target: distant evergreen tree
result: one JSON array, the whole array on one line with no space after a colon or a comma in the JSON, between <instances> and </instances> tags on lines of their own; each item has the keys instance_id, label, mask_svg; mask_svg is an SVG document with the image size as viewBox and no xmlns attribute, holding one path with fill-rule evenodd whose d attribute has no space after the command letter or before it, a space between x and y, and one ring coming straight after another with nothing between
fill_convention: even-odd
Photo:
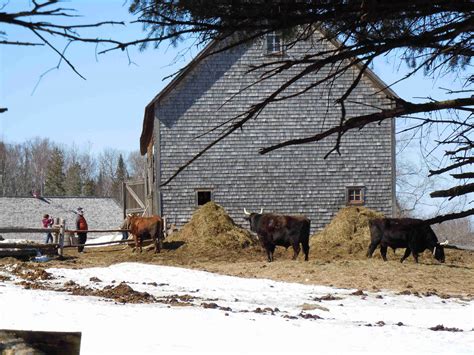
<instances>
[{"instance_id":1,"label":"distant evergreen tree","mask_svg":"<svg viewBox=\"0 0 474 355\"><path fill-rule=\"evenodd\" d=\"M116 175L116 179L121 182L125 181L128 177L128 173L125 164L122 154L120 154L117 166Z\"/></svg>"},{"instance_id":2,"label":"distant evergreen tree","mask_svg":"<svg viewBox=\"0 0 474 355\"><path fill-rule=\"evenodd\" d=\"M115 176L112 187L112 196L118 200L122 200L122 185L124 181L128 178L128 175L124 160L122 154L120 154L119 157L115 174Z\"/></svg>"},{"instance_id":3,"label":"distant evergreen tree","mask_svg":"<svg viewBox=\"0 0 474 355\"><path fill-rule=\"evenodd\" d=\"M82 193L82 188L81 165L77 162L71 164L71 166L67 169L65 179L65 183L64 183L66 195L71 196L80 196Z\"/></svg>"},{"instance_id":4,"label":"distant evergreen tree","mask_svg":"<svg viewBox=\"0 0 474 355\"><path fill-rule=\"evenodd\" d=\"M83 196L97 196L96 191L97 193L97 185L93 179L87 179L84 183L82 192Z\"/></svg>"},{"instance_id":5,"label":"distant evergreen tree","mask_svg":"<svg viewBox=\"0 0 474 355\"><path fill-rule=\"evenodd\" d=\"M95 186L94 195L99 197L103 197L105 196L104 181L104 175L102 170L100 170L98 175L96 184Z\"/></svg>"},{"instance_id":6,"label":"distant evergreen tree","mask_svg":"<svg viewBox=\"0 0 474 355\"><path fill-rule=\"evenodd\" d=\"M55 196L65 196L65 189L64 182L65 184L64 163L64 153L57 147L53 149L52 154L48 162L48 166L46 175L45 188L44 195Z\"/></svg>"}]
</instances>

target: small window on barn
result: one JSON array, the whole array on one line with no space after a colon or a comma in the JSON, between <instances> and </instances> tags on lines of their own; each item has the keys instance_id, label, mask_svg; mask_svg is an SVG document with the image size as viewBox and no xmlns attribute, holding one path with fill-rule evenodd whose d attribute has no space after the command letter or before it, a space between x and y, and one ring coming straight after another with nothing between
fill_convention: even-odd
<instances>
[{"instance_id":1,"label":"small window on barn","mask_svg":"<svg viewBox=\"0 0 474 355\"><path fill-rule=\"evenodd\" d=\"M272 55L276 55L283 54L283 46L281 36L278 32L271 32L266 35L266 54Z\"/></svg>"},{"instance_id":2,"label":"small window on barn","mask_svg":"<svg viewBox=\"0 0 474 355\"><path fill-rule=\"evenodd\" d=\"M346 201L348 205L363 205L365 202L365 191L364 187L350 187L346 188Z\"/></svg>"},{"instance_id":3,"label":"small window on barn","mask_svg":"<svg viewBox=\"0 0 474 355\"><path fill-rule=\"evenodd\" d=\"M212 192L211 190L207 190L203 189L201 190L197 190L196 193L196 205L199 206L203 205L212 200Z\"/></svg>"}]
</instances>

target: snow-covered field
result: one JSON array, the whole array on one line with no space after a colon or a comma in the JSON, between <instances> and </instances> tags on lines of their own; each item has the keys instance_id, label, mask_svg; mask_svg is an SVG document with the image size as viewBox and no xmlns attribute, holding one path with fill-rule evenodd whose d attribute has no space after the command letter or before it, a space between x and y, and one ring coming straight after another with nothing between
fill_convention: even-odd
<instances>
[{"instance_id":1,"label":"snow-covered field","mask_svg":"<svg viewBox=\"0 0 474 355\"><path fill-rule=\"evenodd\" d=\"M80 285L101 289L108 285L117 285L124 281L136 291L147 292L158 298L174 295L193 296L188 306L177 306L164 303L132 304L117 303L109 299L89 296L74 296L64 292L26 289L14 284L15 280L0 282L0 329L10 329L82 332L81 354L177 354L182 353L219 354L306 353L335 354L348 353L433 354L474 354L474 302L457 298L443 299L436 296L420 297L382 292L352 295L356 290L278 282L262 279L246 279L181 268L134 263L123 263L104 268L74 269L46 269L55 277L47 282L56 288L70 280ZM435 331L428 329L438 325L464 331ZM335 300L317 300L328 295L334 296ZM204 308L213 304L216 308Z\"/></svg>"}]
</instances>

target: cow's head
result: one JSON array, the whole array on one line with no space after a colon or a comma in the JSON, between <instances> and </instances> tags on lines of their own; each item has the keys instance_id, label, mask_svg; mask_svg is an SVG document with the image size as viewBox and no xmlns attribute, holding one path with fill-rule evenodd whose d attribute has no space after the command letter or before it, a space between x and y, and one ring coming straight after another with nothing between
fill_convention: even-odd
<instances>
[{"instance_id":1,"label":"cow's head","mask_svg":"<svg viewBox=\"0 0 474 355\"><path fill-rule=\"evenodd\" d=\"M120 225L120 229L129 229L131 224L132 219L136 216L132 214L127 214L125 219L123 221L121 227Z\"/></svg>"},{"instance_id":2,"label":"cow's head","mask_svg":"<svg viewBox=\"0 0 474 355\"><path fill-rule=\"evenodd\" d=\"M250 220L252 216L258 215L262 215L263 213L263 208L260 209L262 210L258 213L252 212L252 213L247 211L245 207L244 209L244 211L245 217L243 217L247 220Z\"/></svg>"},{"instance_id":3,"label":"cow's head","mask_svg":"<svg viewBox=\"0 0 474 355\"><path fill-rule=\"evenodd\" d=\"M442 263L446 262L445 261L445 259L444 246L448 244L448 243L447 239L446 241L441 243L437 243L433 250L433 255L435 258L437 260Z\"/></svg>"},{"instance_id":4,"label":"cow's head","mask_svg":"<svg viewBox=\"0 0 474 355\"><path fill-rule=\"evenodd\" d=\"M255 232L256 232L258 224L258 220L259 220L263 213L263 208L261 208L261 210L259 213L249 212L244 208L244 212L245 216L244 218L250 222L250 229Z\"/></svg>"}]
</instances>

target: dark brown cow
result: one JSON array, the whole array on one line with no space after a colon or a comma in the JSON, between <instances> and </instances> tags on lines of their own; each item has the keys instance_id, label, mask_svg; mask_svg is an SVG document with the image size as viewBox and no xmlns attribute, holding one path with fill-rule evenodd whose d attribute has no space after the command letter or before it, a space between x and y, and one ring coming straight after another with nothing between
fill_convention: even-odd
<instances>
[{"instance_id":1,"label":"dark brown cow","mask_svg":"<svg viewBox=\"0 0 474 355\"><path fill-rule=\"evenodd\" d=\"M163 235L163 222L160 216L143 217L130 215L125 219L122 229L129 229L134 238L135 246L134 251L138 250L142 253L142 243L143 239L147 238L151 238L155 246L155 253L159 253L161 249L162 245Z\"/></svg>"},{"instance_id":2,"label":"dark brown cow","mask_svg":"<svg viewBox=\"0 0 474 355\"><path fill-rule=\"evenodd\" d=\"M304 216L289 216L266 213L262 214L263 210L259 213L250 213L243 209L250 223L250 229L257 234L262 245L266 251L269 263L273 261L273 254L276 246L283 246L287 248L292 245L294 251L293 260L296 259L300 251L300 243L305 256L305 261L308 261L309 246L310 220Z\"/></svg>"}]
</instances>

